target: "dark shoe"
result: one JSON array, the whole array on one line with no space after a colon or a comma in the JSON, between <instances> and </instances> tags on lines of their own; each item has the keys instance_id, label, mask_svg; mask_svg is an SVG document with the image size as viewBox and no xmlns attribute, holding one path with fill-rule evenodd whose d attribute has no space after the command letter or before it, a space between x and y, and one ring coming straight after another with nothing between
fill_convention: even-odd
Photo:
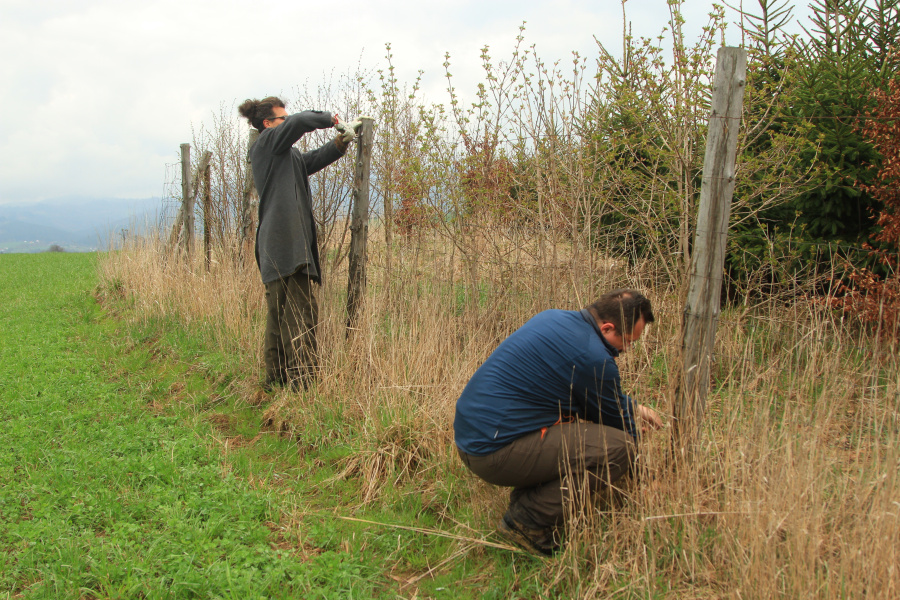
<instances>
[{"instance_id":1,"label":"dark shoe","mask_svg":"<svg viewBox=\"0 0 900 600\"><path fill-rule=\"evenodd\" d=\"M550 557L560 549L559 543L555 539L553 528L539 529L531 529L524 526L505 514L498 525L498 532L506 540L531 553Z\"/></svg>"},{"instance_id":2,"label":"dark shoe","mask_svg":"<svg viewBox=\"0 0 900 600\"><path fill-rule=\"evenodd\" d=\"M291 391L298 392L307 391L314 381L314 377L308 371L289 369L285 378L285 387L289 387Z\"/></svg>"},{"instance_id":3,"label":"dark shoe","mask_svg":"<svg viewBox=\"0 0 900 600\"><path fill-rule=\"evenodd\" d=\"M262 383L261 387L266 393L270 393L280 388L284 387L285 381L282 379L265 378L267 379Z\"/></svg>"},{"instance_id":4,"label":"dark shoe","mask_svg":"<svg viewBox=\"0 0 900 600\"><path fill-rule=\"evenodd\" d=\"M302 392L307 390L309 386L309 381L305 378L289 378L283 383L283 387L293 392Z\"/></svg>"}]
</instances>

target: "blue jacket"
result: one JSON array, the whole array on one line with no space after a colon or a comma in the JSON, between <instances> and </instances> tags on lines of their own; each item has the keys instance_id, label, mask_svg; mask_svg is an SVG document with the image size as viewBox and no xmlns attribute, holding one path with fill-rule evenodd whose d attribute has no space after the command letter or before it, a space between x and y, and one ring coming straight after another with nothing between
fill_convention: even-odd
<instances>
[{"instance_id":1,"label":"blue jacket","mask_svg":"<svg viewBox=\"0 0 900 600\"><path fill-rule=\"evenodd\" d=\"M457 402L454 428L456 445L467 454L483 456L494 452L520 437L575 417L624 430L634 436L635 430L633 401L622 392L619 372L614 359L620 353L604 339L595 321L588 311L547 310L536 315L501 343L470 379Z\"/></svg>"}]
</instances>

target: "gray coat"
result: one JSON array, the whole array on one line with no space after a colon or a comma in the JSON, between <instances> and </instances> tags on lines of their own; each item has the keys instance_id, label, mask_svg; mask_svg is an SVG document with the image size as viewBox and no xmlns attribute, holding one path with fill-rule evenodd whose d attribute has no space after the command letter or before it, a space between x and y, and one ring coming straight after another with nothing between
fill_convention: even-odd
<instances>
[{"instance_id":1,"label":"gray coat","mask_svg":"<svg viewBox=\"0 0 900 600\"><path fill-rule=\"evenodd\" d=\"M249 152L255 184L259 197L259 222L256 241L256 258L264 284L289 276L303 267L314 281L321 282L321 271L308 176L338 160L343 154L332 140L316 150L302 153L293 146L305 133L334 126L331 114L323 111L305 111L288 116L281 125L263 130Z\"/></svg>"}]
</instances>

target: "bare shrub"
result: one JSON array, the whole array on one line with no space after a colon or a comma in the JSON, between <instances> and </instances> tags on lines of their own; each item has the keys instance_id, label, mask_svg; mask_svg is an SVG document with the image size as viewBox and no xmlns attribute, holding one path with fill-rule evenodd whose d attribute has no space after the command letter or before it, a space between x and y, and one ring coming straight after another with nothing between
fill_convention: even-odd
<instances>
[{"instance_id":1,"label":"bare shrub","mask_svg":"<svg viewBox=\"0 0 900 600\"><path fill-rule=\"evenodd\" d=\"M314 388L302 394L280 391L262 417L267 426L297 440L299 453L341 444L350 450L336 460L341 477L359 480L361 493L346 504L378 504L396 487L415 492L450 524L463 512L473 516L467 536L488 536L502 510L506 494L469 476L454 454L452 427L455 401L470 376L498 343L535 313L547 308L579 309L610 288L643 289L653 301L657 320L638 345L619 362L626 387L635 397L671 416L666 394L676 356L682 312L679 287L698 183L696 153L703 135L698 111L704 100L710 33L693 53L680 42L683 80L649 114L660 134L645 144L640 128L618 133L585 124L629 105L587 85L586 61L575 56L571 75L517 45L509 62L496 63L484 52L485 81L471 110L454 90L448 107L422 100L415 84L402 93L389 69L382 74L380 92L369 90L370 74L343 77L293 101L302 107L329 107L345 115L368 112L378 124L371 186L383 219L369 225L368 289L354 331L345 330L346 235L349 165L340 162L316 177L313 187L325 272L318 333L322 374ZM726 308L720 316L707 414L695 462L674 474L668 463L668 430L651 437L641 456L639 480L618 492L627 501L592 505L572 513L564 553L541 567L545 593L560 597L895 597L900 595L900 480L900 366L896 352L807 299L816 281L795 279L788 293ZM222 239L207 272L201 258L172 254L161 241L131 239L101 262L103 285L140 318L164 316L203 330L223 351L238 356L249 396L260 373L264 313L263 290L255 264L235 256L239 244L232 208L222 211ZM233 158L220 180L230 199L241 183L236 174L242 136L224 127ZM774 179L747 179L745 217L767 202ZM662 68L639 79L654 90L670 72ZM791 177L778 179L776 202L790 195ZM752 169L779 169L775 155L753 162ZM653 64L660 53L648 49L641 59ZM787 139L772 152L785 155L792 144ZM640 157L649 170L628 173ZM634 238L643 236L646 252L635 251ZM623 153L609 154L613 137ZM600 69L614 68L606 56ZM311 147L325 141L308 136Z\"/></svg>"}]
</instances>

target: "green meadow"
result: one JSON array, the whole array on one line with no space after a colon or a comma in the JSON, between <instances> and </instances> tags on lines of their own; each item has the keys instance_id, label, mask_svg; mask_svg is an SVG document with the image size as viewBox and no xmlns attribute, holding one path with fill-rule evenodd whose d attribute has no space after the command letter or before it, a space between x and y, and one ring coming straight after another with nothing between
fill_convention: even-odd
<instances>
[{"instance_id":1,"label":"green meadow","mask_svg":"<svg viewBox=\"0 0 900 600\"><path fill-rule=\"evenodd\" d=\"M189 267L151 244L107 255L59 253L0 255L0 600L134 598L488 598L897 598L898 355L895 350L805 301L727 316L716 335L719 355L706 423L693 462L674 471L666 465L667 434L642 445L642 473L622 490L624 503L596 502L573 508L561 554L540 560L505 546L493 532L506 494L469 474L452 451L452 407L471 372L510 328L536 310L529 294L498 324L496 308L475 303L458 315L456 295L445 293L437 259L430 292L422 288L414 260L391 287L370 285L368 307L353 336L346 336L341 289L322 288L322 377L310 391L262 393L258 385L262 298L255 266L221 260L207 273L200 256ZM629 391L660 406L678 334L677 299L651 290L660 320L622 364ZM567 304L545 297L538 306Z\"/></svg>"},{"instance_id":2,"label":"green meadow","mask_svg":"<svg viewBox=\"0 0 900 600\"><path fill-rule=\"evenodd\" d=\"M108 309L96 297L96 254L0 255L0 490L0 598L293 598L456 597L470 595L503 598L528 584L527 572L537 567L530 558L493 547L476 560L508 565L502 576L483 579L482 567L464 559L438 577L428 569L445 559L452 541L426 529L417 531L387 525L415 522L416 501L399 501L386 513L385 504L370 514L354 510L354 483L335 479L335 469L328 455L347 453L339 447L299 453L295 442L262 429L260 407L239 398L229 374L229 358L207 351L201 341L173 322L136 321L122 317L128 306Z\"/></svg>"}]
</instances>

